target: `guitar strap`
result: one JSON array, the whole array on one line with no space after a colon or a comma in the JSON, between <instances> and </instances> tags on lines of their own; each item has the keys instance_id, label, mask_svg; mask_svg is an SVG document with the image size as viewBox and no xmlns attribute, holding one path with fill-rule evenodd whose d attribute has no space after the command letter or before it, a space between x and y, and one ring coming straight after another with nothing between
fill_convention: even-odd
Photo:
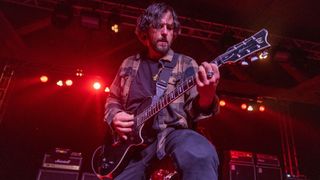
<instances>
[{"instance_id":1,"label":"guitar strap","mask_svg":"<svg viewBox=\"0 0 320 180\"><path fill-rule=\"evenodd\" d=\"M160 63L161 63L163 68L159 75L159 77L156 84L156 94L157 95L153 96L152 103L153 104L158 101L161 96L163 95L167 88L168 82L169 79L172 74L173 69L176 65L178 60L179 55L178 53L174 53L173 57L171 62L165 61L161 61L160 59ZM164 148L162 148L164 143L166 134L168 134L171 130L172 129L168 128L163 131L157 135L157 155L158 159L162 159L164 157L165 153ZM162 129L164 125L163 110L162 110L156 115L154 123L153 124L154 127ZM157 117L162 116L162 119Z\"/></svg>"},{"instance_id":2,"label":"guitar strap","mask_svg":"<svg viewBox=\"0 0 320 180\"><path fill-rule=\"evenodd\" d=\"M176 65L178 60L179 55L178 53L174 53L172 61L164 61L160 60L160 62L163 68L162 69L159 75L159 77L156 84L156 94L157 95L153 96L152 103L153 104L162 96L167 88L168 82L169 79L172 74L173 69Z\"/></svg>"}]
</instances>

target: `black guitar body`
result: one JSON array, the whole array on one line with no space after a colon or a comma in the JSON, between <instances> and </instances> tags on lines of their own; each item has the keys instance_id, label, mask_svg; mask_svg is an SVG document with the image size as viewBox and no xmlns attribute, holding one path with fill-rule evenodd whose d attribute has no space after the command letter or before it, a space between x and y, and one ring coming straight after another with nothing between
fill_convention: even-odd
<instances>
[{"instance_id":1,"label":"black guitar body","mask_svg":"<svg viewBox=\"0 0 320 180\"><path fill-rule=\"evenodd\" d=\"M115 177L122 172L122 171L128 164L131 158L142 150L155 139L156 131L152 128L153 120L151 120L139 126L134 125L134 130L130 133L127 134L128 139L126 140L119 138L121 137L116 137L113 143L106 144L97 149L94 157L95 165L93 165L94 169L100 176L100 178L111 178ZM149 98L143 102L139 107L137 113L141 113L146 107L150 106L152 100Z\"/></svg>"}]
</instances>

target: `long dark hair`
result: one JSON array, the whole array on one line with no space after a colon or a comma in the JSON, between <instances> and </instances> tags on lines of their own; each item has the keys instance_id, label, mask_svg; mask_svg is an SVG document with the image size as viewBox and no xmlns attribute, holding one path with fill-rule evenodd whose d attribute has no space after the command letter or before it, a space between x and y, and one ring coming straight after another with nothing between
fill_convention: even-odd
<instances>
[{"instance_id":1,"label":"long dark hair","mask_svg":"<svg viewBox=\"0 0 320 180\"><path fill-rule=\"evenodd\" d=\"M169 5L165 3L154 3L150 5L149 5L144 12L137 20L136 28L135 32L139 39L141 41L145 40L145 34L151 26L152 27L159 27L160 21L162 17L162 15L169 11L172 15L173 19L174 31L174 39L180 32L180 24L178 20L178 17L173 8Z\"/></svg>"}]
</instances>

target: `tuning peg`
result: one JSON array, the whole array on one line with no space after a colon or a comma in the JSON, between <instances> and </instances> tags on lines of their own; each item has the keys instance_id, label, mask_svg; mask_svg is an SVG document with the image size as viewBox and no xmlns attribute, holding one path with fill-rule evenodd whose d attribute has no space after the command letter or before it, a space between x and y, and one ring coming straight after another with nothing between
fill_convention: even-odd
<instances>
[{"instance_id":1,"label":"tuning peg","mask_svg":"<svg viewBox=\"0 0 320 180\"><path fill-rule=\"evenodd\" d=\"M241 64L242 66L246 66L250 64L249 63L245 61L242 61Z\"/></svg>"},{"instance_id":2,"label":"tuning peg","mask_svg":"<svg viewBox=\"0 0 320 180\"><path fill-rule=\"evenodd\" d=\"M250 59L251 63L252 62L259 60L260 59L256 56L252 56Z\"/></svg>"},{"instance_id":3,"label":"tuning peg","mask_svg":"<svg viewBox=\"0 0 320 180\"><path fill-rule=\"evenodd\" d=\"M267 51L263 51L259 56L259 59L266 59L268 56L269 55Z\"/></svg>"}]
</instances>

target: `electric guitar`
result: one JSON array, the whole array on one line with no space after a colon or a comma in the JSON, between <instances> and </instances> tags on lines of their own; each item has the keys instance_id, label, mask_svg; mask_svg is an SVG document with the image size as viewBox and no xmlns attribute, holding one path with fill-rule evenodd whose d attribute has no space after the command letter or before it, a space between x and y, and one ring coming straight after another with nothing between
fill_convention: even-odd
<instances>
[{"instance_id":1,"label":"electric guitar","mask_svg":"<svg viewBox=\"0 0 320 180\"><path fill-rule=\"evenodd\" d=\"M161 110L181 96L190 89L196 85L195 76L191 76L179 85L171 92L161 97L154 103L145 108L139 113L135 115L133 131L129 134L127 140L123 140L120 138L112 144L100 145L93 154L92 159L92 168L94 172L100 179L107 178L112 178L118 175L128 163L128 158L133 150L144 147L145 141L143 134L144 130L143 129L146 123L151 121L152 117L156 115ZM245 64L249 61L260 60L257 56L260 52L260 58L266 56L268 52L262 51L271 46L267 41L268 32L266 29L262 29L251 37L229 48L226 52L214 59L211 63L215 63L219 66L226 63L233 63L240 62Z\"/></svg>"}]
</instances>

